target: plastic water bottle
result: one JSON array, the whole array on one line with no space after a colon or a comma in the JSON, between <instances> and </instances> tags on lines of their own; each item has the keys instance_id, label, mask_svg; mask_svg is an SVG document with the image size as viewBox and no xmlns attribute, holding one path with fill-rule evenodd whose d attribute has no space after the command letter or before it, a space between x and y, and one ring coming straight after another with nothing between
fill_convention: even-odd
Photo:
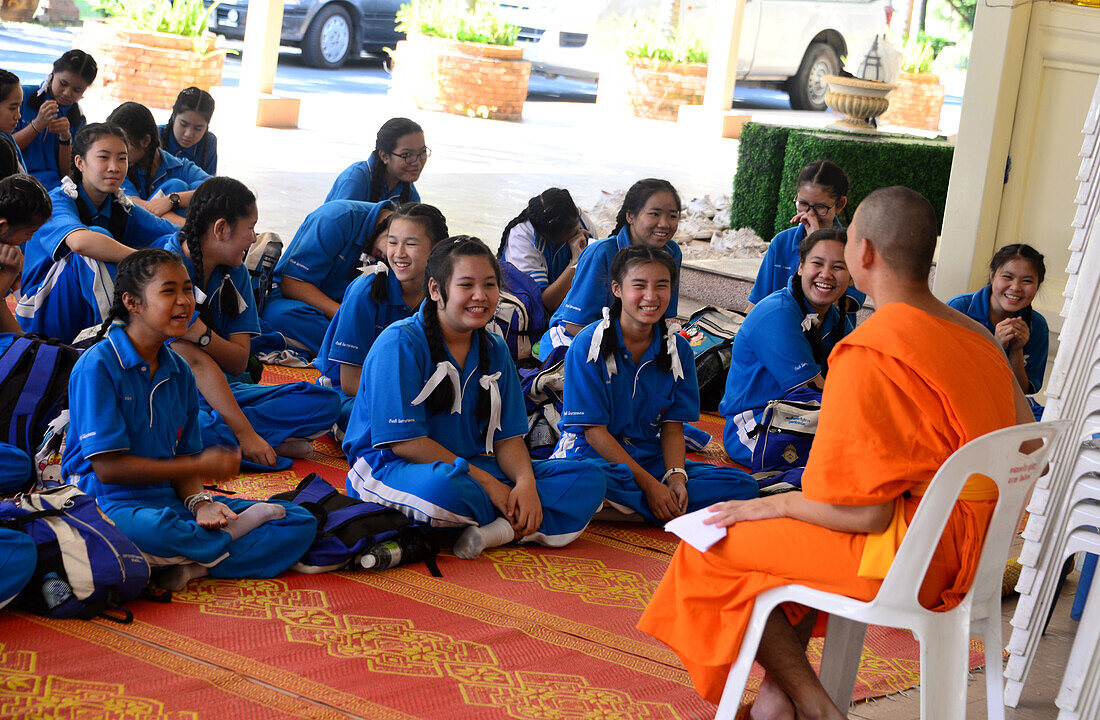
<instances>
[{"instance_id":1,"label":"plastic water bottle","mask_svg":"<svg viewBox=\"0 0 1100 720\"><path fill-rule=\"evenodd\" d=\"M60 578L56 572L49 572L43 577L42 594L48 610L52 610L74 597L71 587L68 583Z\"/></svg>"},{"instance_id":2,"label":"plastic water bottle","mask_svg":"<svg viewBox=\"0 0 1100 720\"><path fill-rule=\"evenodd\" d=\"M363 568L375 570L385 570L401 564L411 564L425 560L430 554L430 550L425 542L418 538L402 538L375 544L360 559L360 563Z\"/></svg>"}]
</instances>

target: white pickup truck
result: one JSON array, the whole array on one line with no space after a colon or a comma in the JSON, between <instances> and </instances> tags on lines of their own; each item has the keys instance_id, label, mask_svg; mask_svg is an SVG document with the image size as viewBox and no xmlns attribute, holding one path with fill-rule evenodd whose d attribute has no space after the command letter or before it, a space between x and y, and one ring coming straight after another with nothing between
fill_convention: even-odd
<instances>
[{"instance_id":1,"label":"white pickup truck","mask_svg":"<svg viewBox=\"0 0 1100 720\"><path fill-rule=\"evenodd\" d=\"M779 88L787 92L793 109L824 110L825 76L838 72L841 57L848 57L851 69L857 69L872 45L875 36L886 32L888 16L892 11L889 0L746 0L740 43L737 75L739 83ZM519 40L537 72L595 81L604 55L616 45L615 38L605 36L614 25L607 18L626 15L655 17L670 5L653 0L490 0L506 20L522 27ZM711 32L713 9L718 3L734 0L681 0L681 25L708 44Z\"/></svg>"}]
</instances>

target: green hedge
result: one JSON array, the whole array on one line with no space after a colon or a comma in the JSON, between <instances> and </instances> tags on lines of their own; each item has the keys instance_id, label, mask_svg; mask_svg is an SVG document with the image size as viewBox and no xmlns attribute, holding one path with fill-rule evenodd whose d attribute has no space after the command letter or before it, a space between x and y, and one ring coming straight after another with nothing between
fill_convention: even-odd
<instances>
[{"instance_id":1,"label":"green hedge","mask_svg":"<svg viewBox=\"0 0 1100 720\"><path fill-rule=\"evenodd\" d=\"M747 132L755 124L746 124L742 134L737 175L735 179L730 223L734 228L751 227L763 238L768 239L790 226L790 219L794 214L795 179L804 164L826 157L844 168L853 183L848 198L848 210L841 219L846 225L861 200L876 188L892 185L904 185L922 193L932 204L942 224L954 147L944 140L931 140L895 135L873 136L839 132L813 131L762 126ZM780 144L782 148L782 163L775 162Z\"/></svg>"}]
</instances>

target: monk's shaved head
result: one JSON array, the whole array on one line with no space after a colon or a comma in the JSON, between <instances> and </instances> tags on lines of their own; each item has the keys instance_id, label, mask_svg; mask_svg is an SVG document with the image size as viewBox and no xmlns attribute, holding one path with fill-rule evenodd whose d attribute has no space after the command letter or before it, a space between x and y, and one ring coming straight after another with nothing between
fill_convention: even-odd
<instances>
[{"instance_id":1,"label":"monk's shaved head","mask_svg":"<svg viewBox=\"0 0 1100 720\"><path fill-rule=\"evenodd\" d=\"M933 207L920 193L902 186L891 186L872 191L858 206L849 231L849 238L855 240L866 238L871 241L888 266L899 276L920 281L927 281L930 272L937 239L937 219Z\"/></svg>"}]
</instances>

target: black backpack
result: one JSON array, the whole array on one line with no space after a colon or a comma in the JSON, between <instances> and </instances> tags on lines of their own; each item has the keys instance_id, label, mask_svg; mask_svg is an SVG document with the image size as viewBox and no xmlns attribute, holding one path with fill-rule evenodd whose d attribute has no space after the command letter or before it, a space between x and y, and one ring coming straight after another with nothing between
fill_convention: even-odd
<instances>
[{"instance_id":1,"label":"black backpack","mask_svg":"<svg viewBox=\"0 0 1100 720\"><path fill-rule=\"evenodd\" d=\"M699 388L701 410L716 410L724 393L728 372L731 362L733 341L745 317L740 313L708 306L692 314L681 332L689 342L694 355Z\"/></svg>"}]
</instances>

